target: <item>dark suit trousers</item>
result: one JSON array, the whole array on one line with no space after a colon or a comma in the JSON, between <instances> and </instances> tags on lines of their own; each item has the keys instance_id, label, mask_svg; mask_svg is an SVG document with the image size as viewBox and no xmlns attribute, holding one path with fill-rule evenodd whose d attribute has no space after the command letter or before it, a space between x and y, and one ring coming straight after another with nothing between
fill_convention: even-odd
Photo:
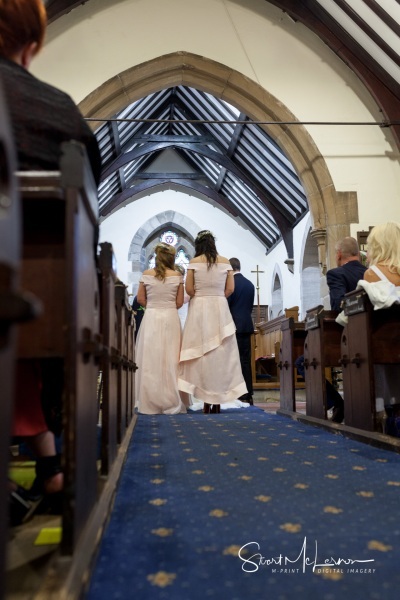
<instances>
[{"instance_id":1,"label":"dark suit trousers","mask_svg":"<svg viewBox=\"0 0 400 600\"><path fill-rule=\"evenodd\" d=\"M239 351L242 373L244 378L249 395L252 396L253 394L252 376L251 361L251 333L236 333L236 337Z\"/></svg>"}]
</instances>

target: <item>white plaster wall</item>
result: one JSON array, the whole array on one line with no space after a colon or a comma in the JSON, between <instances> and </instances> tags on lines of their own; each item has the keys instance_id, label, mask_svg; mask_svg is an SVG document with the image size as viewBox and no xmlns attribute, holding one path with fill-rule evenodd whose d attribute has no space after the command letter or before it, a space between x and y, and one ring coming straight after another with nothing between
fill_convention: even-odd
<instances>
[{"instance_id":1,"label":"white plaster wall","mask_svg":"<svg viewBox=\"0 0 400 600\"><path fill-rule=\"evenodd\" d=\"M208 203L192 196L171 190L167 190L132 202L124 208L114 213L100 224L100 242L107 241L112 244L116 258L118 277L127 284L130 280L131 264L128 260L129 248L133 237L138 229L150 218L165 210L174 210L190 218L198 224L199 230L210 229L217 238L217 248L220 254L228 258L235 256L241 261L242 273L256 284L256 276L250 272L255 269L258 264L265 260L265 247L252 234L224 212ZM265 291L263 289L263 300Z\"/></svg>"}]
</instances>

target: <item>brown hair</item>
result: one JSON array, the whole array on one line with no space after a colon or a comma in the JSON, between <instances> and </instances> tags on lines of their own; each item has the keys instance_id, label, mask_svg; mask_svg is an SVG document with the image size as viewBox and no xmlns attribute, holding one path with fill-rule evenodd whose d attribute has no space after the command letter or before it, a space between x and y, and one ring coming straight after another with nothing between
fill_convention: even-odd
<instances>
[{"instance_id":1,"label":"brown hair","mask_svg":"<svg viewBox=\"0 0 400 600\"><path fill-rule=\"evenodd\" d=\"M214 235L208 230L201 230L197 235L195 241L195 258L201 255L205 255L207 261L208 269L217 262L218 253L217 252Z\"/></svg>"},{"instance_id":2,"label":"brown hair","mask_svg":"<svg viewBox=\"0 0 400 600\"><path fill-rule=\"evenodd\" d=\"M232 267L233 271L240 271L241 269L241 264L238 258L234 257L233 257L229 259L230 264Z\"/></svg>"},{"instance_id":3,"label":"brown hair","mask_svg":"<svg viewBox=\"0 0 400 600\"><path fill-rule=\"evenodd\" d=\"M155 248L155 266L156 278L163 281L165 280L165 274L167 269L175 270L175 261L176 251L174 247L168 244L164 243L158 243Z\"/></svg>"},{"instance_id":4,"label":"brown hair","mask_svg":"<svg viewBox=\"0 0 400 600\"><path fill-rule=\"evenodd\" d=\"M0 0L0 56L10 59L25 46L33 42L37 43L36 53L40 50L43 45L47 22L47 16L45 7L42 0Z\"/></svg>"}]
</instances>

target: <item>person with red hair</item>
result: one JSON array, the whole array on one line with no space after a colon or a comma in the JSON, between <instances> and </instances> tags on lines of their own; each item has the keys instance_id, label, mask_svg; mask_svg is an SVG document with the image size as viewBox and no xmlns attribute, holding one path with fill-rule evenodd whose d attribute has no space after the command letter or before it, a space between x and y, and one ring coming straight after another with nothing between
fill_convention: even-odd
<instances>
[{"instance_id":1,"label":"person with red hair","mask_svg":"<svg viewBox=\"0 0 400 600\"><path fill-rule=\"evenodd\" d=\"M72 99L69 95L33 76L28 70L33 59L43 47L47 22L46 11L42 0L0 0L0 75L17 153L18 170L58 170L62 141L77 140L85 145L96 184L100 182L101 160L97 140Z\"/></svg>"},{"instance_id":2,"label":"person with red hair","mask_svg":"<svg viewBox=\"0 0 400 600\"><path fill-rule=\"evenodd\" d=\"M96 185L100 182L101 158L97 140L70 96L56 88L34 77L28 70L33 59L43 47L47 23L46 11L42 0L0 0L0 83L3 89L17 156L17 170L58 170L62 143L71 140L81 142L86 148ZM52 395L61 396L62 380L62 366L56 371L61 382L54 386L55 373L47 377L40 360L17 360L13 434L18 439L23 439L36 458L36 481L32 489L26 493L13 482L9 482L11 498L11 521L14 507L18 516L13 524L18 524L31 511L33 499L43 495L54 497L63 490L63 474L61 470L60 458L56 451L55 435L50 429L43 410L44 395L50 386Z\"/></svg>"}]
</instances>

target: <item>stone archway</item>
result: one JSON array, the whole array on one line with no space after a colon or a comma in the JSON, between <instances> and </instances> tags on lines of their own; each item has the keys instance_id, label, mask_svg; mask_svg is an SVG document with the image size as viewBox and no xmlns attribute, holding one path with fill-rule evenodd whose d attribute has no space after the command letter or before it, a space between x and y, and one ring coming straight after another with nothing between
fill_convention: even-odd
<instances>
[{"instance_id":1,"label":"stone archway","mask_svg":"<svg viewBox=\"0 0 400 600\"><path fill-rule=\"evenodd\" d=\"M321 304L322 290L324 284L326 288L326 281L319 264L318 249L318 245L316 240L311 234L311 223L309 219L309 223L306 228L303 237L300 261L300 269L301 283L300 287L301 293L301 309L299 317L301 321L305 318L307 310Z\"/></svg>"},{"instance_id":2,"label":"stone archway","mask_svg":"<svg viewBox=\"0 0 400 600\"><path fill-rule=\"evenodd\" d=\"M132 273L130 279L130 283L132 283L132 294L135 296L141 274L146 267L146 258L144 250L144 245L149 237L156 231L172 223L174 224L174 228L185 234L188 239L187 244L182 244L188 254L195 247L189 243L194 240L201 227L190 218L182 214L172 210L168 210L154 216L144 223L135 233L130 244L128 255L128 259L132 264Z\"/></svg>"},{"instance_id":3,"label":"stone archway","mask_svg":"<svg viewBox=\"0 0 400 600\"><path fill-rule=\"evenodd\" d=\"M280 268L278 264L276 264L274 270L271 282L271 304L269 312L269 321L283 314L283 301L282 280L282 276Z\"/></svg>"},{"instance_id":4,"label":"stone archway","mask_svg":"<svg viewBox=\"0 0 400 600\"><path fill-rule=\"evenodd\" d=\"M334 246L337 241L350 233L350 223L359 222L356 192L336 192L325 161L305 127L301 125L292 126L274 124L278 122L297 121L295 117L280 101L259 85L237 71L215 61L184 51L178 51L143 63L118 74L104 83L85 98L79 105L81 112L88 117L109 118L129 104L147 95L174 85L186 85L202 90L228 102L256 121L266 121L274 123L262 126L282 149L296 170L305 190L312 219L313 235L317 240L320 266L324 272L334 263Z\"/></svg>"}]
</instances>

